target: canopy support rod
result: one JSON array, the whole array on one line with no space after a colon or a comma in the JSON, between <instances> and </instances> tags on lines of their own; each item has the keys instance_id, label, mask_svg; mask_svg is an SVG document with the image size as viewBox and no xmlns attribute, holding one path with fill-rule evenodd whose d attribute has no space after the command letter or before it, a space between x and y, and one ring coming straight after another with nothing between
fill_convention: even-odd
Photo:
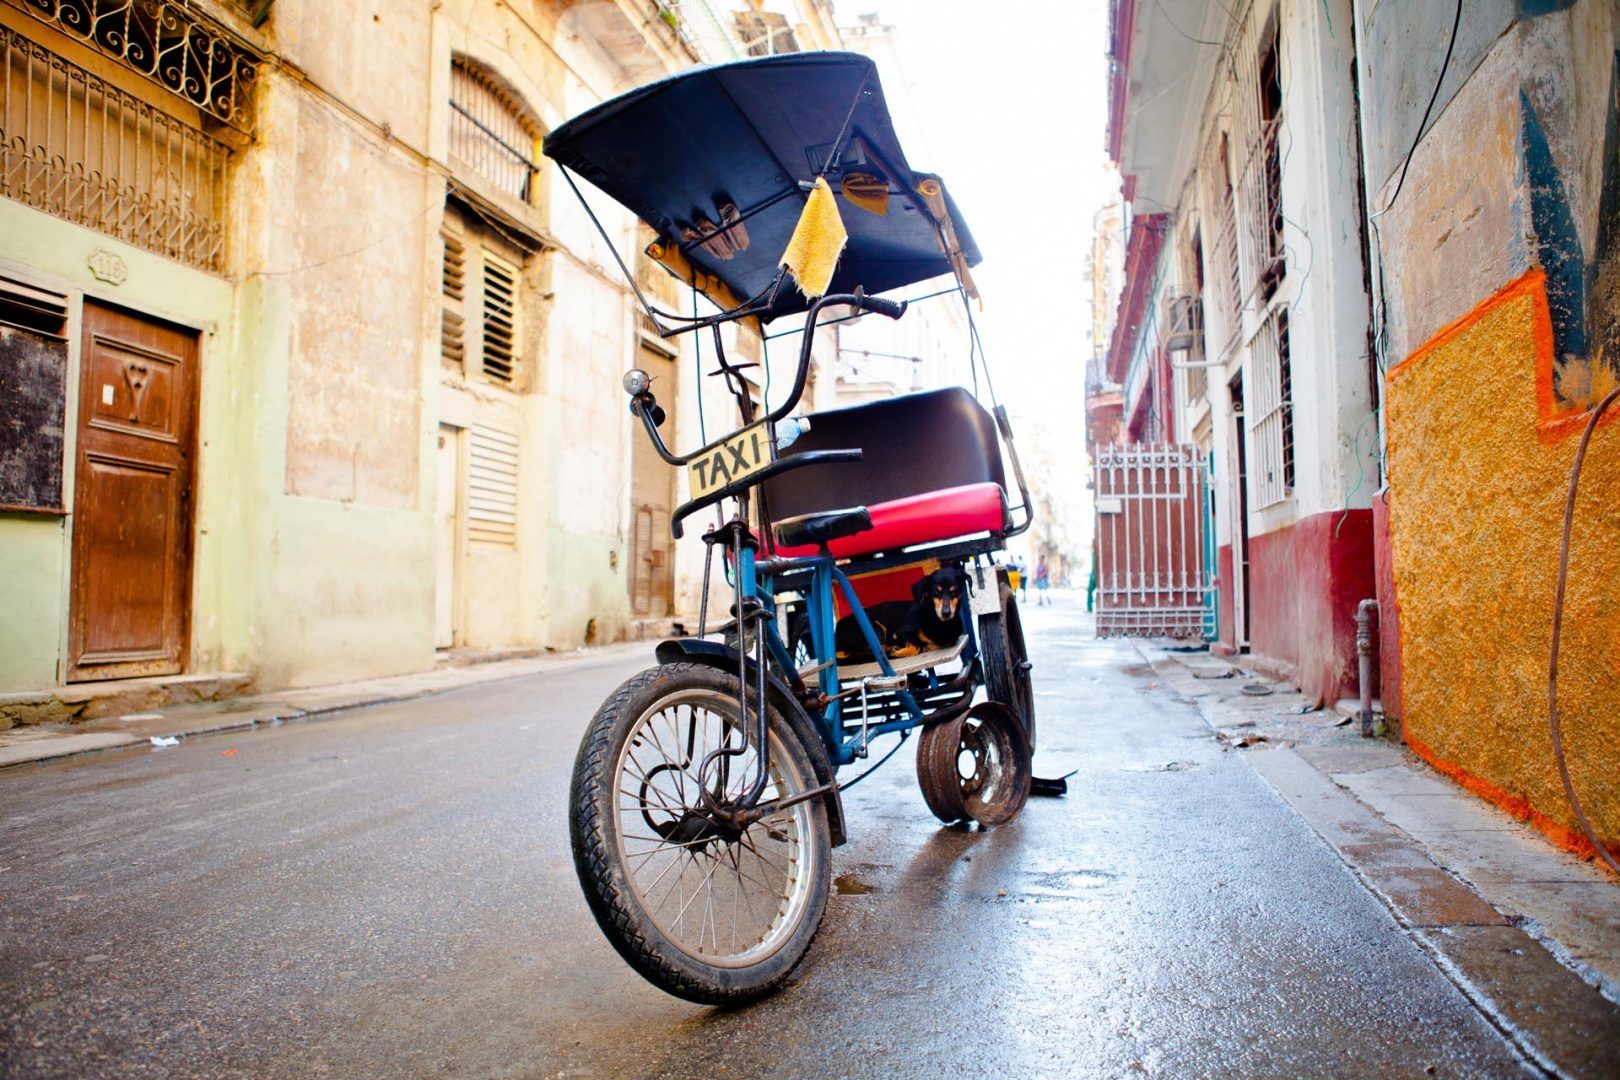
<instances>
[{"instance_id":1,"label":"canopy support rod","mask_svg":"<svg viewBox=\"0 0 1620 1080\"><path fill-rule=\"evenodd\" d=\"M818 328L835 325L860 319L875 313L864 311L837 319L827 320L818 324ZM907 299L906 303L913 303L960 291L958 286L951 287ZM800 334L804 332L804 327L800 326L773 334L763 335L766 341Z\"/></svg>"},{"instance_id":2,"label":"canopy support rod","mask_svg":"<svg viewBox=\"0 0 1620 1080\"><path fill-rule=\"evenodd\" d=\"M643 294L634 276L618 252L617 247L592 209L575 182L569 170L559 162L558 168L574 193L577 200L584 209L602 239L609 249L622 274L645 312L659 332L661 337L671 337Z\"/></svg>"}]
</instances>

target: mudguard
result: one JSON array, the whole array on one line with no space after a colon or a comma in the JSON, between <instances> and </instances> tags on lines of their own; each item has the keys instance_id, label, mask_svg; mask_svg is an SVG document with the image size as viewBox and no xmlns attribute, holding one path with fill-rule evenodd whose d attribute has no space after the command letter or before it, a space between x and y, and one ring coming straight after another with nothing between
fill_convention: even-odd
<instances>
[{"instance_id":1,"label":"mudguard","mask_svg":"<svg viewBox=\"0 0 1620 1080\"><path fill-rule=\"evenodd\" d=\"M773 705L785 717L810 759L819 786L834 781L834 771L813 721L774 671L767 669L768 690ZM654 651L659 665L681 662L701 663L735 674L742 658L736 649L723 643L697 638L673 638L661 641ZM822 797L827 809L831 846L838 847L848 841L840 793L835 789Z\"/></svg>"}]
</instances>

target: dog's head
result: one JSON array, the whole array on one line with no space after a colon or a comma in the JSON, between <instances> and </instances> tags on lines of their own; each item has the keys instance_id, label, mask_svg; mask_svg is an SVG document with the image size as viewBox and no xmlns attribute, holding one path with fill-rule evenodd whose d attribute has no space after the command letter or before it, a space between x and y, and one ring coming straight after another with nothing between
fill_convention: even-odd
<instances>
[{"instance_id":1,"label":"dog's head","mask_svg":"<svg viewBox=\"0 0 1620 1080\"><path fill-rule=\"evenodd\" d=\"M918 581L913 590L914 598L918 604L927 606L935 618L942 622L950 622L958 618L967 588L967 574L962 568L951 566L937 570Z\"/></svg>"}]
</instances>

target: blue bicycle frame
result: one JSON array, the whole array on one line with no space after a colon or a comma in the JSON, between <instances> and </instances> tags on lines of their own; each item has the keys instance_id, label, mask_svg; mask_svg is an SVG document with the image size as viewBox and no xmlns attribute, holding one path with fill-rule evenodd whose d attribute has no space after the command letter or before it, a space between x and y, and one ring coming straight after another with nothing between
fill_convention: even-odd
<instances>
[{"instance_id":1,"label":"blue bicycle frame","mask_svg":"<svg viewBox=\"0 0 1620 1080\"><path fill-rule=\"evenodd\" d=\"M851 581L828 552L811 556L773 561L796 571L810 568L811 582L806 599L812 651L819 668L819 687L827 706L812 716L834 767L841 767L865 756L870 738L883 734L908 731L926 722L926 714L912 692L904 688L894 691L905 715L846 731L835 641L837 613L833 590L835 585L842 593L872 656L886 679L897 677ZM759 575L754 551L745 545L739 553L736 571L743 601L754 599L763 606L765 640L772 659L783 672L795 672L792 657L779 633L772 574ZM977 642L969 605L964 601L960 607L960 618L967 643L960 657L965 666L977 656ZM930 690L939 687L938 676L930 669L927 674Z\"/></svg>"}]
</instances>

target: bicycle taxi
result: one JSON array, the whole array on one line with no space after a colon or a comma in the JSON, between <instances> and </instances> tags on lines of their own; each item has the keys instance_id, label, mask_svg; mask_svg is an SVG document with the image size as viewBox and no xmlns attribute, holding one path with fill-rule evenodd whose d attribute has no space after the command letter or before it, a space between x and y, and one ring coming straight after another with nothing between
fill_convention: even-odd
<instances>
[{"instance_id":1,"label":"bicycle taxi","mask_svg":"<svg viewBox=\"0 0 1620 1080\"><path fill-rule=\"evenodd\" d=\"M828 900L831 849L846 839L840 791L839 770L868 757L875 738L918 732L917 771L925 803L942 821L1002 825L1018 816L1031 789L1036 719L1016 601L993 556L1030 523L1030 505L1004 408L986 409L964 388L935 390L799 417L817 327L837 320L904 316L908 302L876 295L950 275L944 299L968 304L978 249L938 176L912 171L896 139L872 61L851 53L791 54L697 69L606 101L552 132L544 146L590 214L576 175L625 206L659 235L646 253L720 310L687 316L650 305L621 259L619 266L661 335L710 332L719 376L736 400L738 428L686 453L665 444L655 385L638 369L624 376L631 409L664 462L687 473L691 498L671 516L677 539L701 511L718 508L701 538L706 547L702 610L707 613L717 551L730 587L730 620L657 645L655 665L616 688L590 723L578 753L571 794L571 836L578 877L600 927L629 964L661 989L699 1003L737 1005L777 989L810 947ZM793 380L781 402L756 405L741 364L724 355L721 323L804 317ZM931 602L922 586L944 567L967 588L932 608L951 628L945 639L901 648L865 611L881 601ZM1017 503L1009 499L1004 455L1016 479Z\"/></svg>"}]
</instances>

